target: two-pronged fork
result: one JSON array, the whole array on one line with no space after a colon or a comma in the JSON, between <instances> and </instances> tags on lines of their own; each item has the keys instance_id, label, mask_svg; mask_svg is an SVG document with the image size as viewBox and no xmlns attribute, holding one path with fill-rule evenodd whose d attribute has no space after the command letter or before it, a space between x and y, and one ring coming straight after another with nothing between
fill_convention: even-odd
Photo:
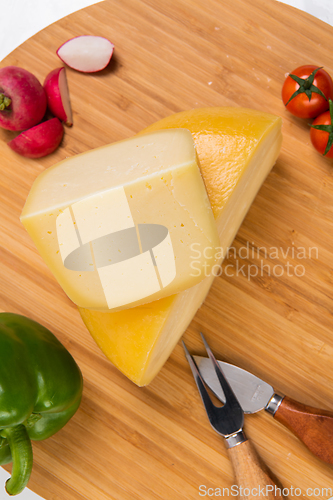
<instances>
[{"instance_id":1,"label":"two-pronged fork","mask_svg":"<svg viewBox=\"0 0 333 500\"><path fill-rule=\"evenodd\" d=\"M244 413L238 401L206 341L202 334L201 335L209 357L211 360L225 396L225 404L221 408L214 405L208 393L203 379L194 359L190 354L183 341L183 346L196 383L210 422L214 430L224 437L229 456L231 460L238 485L238 498L242 499L253 500L258 499L258 497L266 498L270 500L283 498L281 488L277 486L269 474L269 471L261 461L252 445L247 439L243 431L244 417Z\"/></svg>"}]
</instances>

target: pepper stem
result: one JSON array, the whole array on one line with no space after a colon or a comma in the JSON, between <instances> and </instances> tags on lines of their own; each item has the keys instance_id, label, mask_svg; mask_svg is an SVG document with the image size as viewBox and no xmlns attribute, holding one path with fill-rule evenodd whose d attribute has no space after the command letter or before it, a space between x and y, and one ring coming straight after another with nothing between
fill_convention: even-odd
<instances>
[{"instance_id":1,"label":"pepper stem","mask_svg":"<svg viewBox=\"0 0 333 500\"><path fill-rule=\"evenodd\" d=\"M12 102L10 98L6 96L2 93L0 93L0 111L2 111L8 107L10 106L11 102Z\"/></svg>"},{"instance_id":2,"label":"pepper stem","mask_svg":"<svg viewBox=\"0 0 333 500\"><path fill-rule=\"evenodd\" d=\"M11 451L13 462L11 479L10 477L6 483L6 490L9 495L16 495L23 491L29 480L31 473L33 461L33 456L31 442L26 429L24 425L20 424L19 425L2 429L0 433L2 437L7 439Z\"/></svg>"}]
</instances>

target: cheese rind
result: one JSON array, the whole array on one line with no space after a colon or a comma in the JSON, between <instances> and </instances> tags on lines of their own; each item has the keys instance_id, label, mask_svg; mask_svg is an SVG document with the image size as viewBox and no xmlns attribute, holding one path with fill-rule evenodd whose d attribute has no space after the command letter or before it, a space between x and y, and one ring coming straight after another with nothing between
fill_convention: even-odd
<instances>
[{"instance_id":1,"label":"cheese rind","mask_svg":"<svg viewBox=\"0 0 333 500\"><path fill-rule=\"evenodd\" d=\"M218 247L219 241L216 225L199 167L192 137L189 131L184 129L155 132L123 141L67 159L42 173L36 180L30 192L21 216L21 220L35 243L40 253L69 297L80 307L114 311L138 305L180 292L200 282L216 262L207 261L203 250L208 246ZM193 273L191 247L194 243L203 253Z\"/></svg>"},{"instance_id":2,"label":"cheese rind","mask_svg":"<svg viewBox=\"0 0 333 500\"><path fill-rule=\"evenodd\" d=\"M172 127L184 127L190 129L195 142L201 170L210 199L219 232L222 259L225 255L258 191L278 157L282 141L281 128L282 121L279 117L253 110L241 108L205 108L179 113L166 118L147 128L144 132ZM193 287L176 295L125 311L110 313L101 313L78 308L83 320L94 339L113 364L135 383L140 386L149 384L162 367L207 295L214 278L213 274Z\"/></svg>"}]
</instances>

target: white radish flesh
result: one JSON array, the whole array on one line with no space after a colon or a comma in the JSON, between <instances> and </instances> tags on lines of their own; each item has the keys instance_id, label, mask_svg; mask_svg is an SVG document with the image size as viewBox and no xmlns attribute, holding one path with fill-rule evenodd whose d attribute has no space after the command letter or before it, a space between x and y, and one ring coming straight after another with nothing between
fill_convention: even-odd
<instances>
[{"instance_id":1,"label":"white radish flesh","mask_svg":"<svg viewBox=\"0 0 333 500\"><path fill-rule=\"evenodd\" d=\"M83 72L88 73L100 71L107 66L113 54L114 46L110 41L103 37L86 35L84 35L69 40L66 42L58 49L57 54L63 62L73 69Z\"/></svg>"}]
</instances>

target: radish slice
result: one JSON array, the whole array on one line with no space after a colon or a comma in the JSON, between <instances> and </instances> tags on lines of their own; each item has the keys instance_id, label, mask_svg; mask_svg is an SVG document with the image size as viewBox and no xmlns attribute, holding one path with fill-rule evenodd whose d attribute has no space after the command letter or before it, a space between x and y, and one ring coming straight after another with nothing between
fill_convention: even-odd
<instances>
[{"instance_id":1,"label":"radish slice","mask_svg":"<svg viewBox=\"0 0 333 500\"><path fill-rule=\"evenodd\" d=\"M100 71L107 66L113 54L114 46L110 41L103 37L97 36L83 35L69 40L62 45L57 51L57 54L62 61L70 67L78 71L88 73Z\"/></svg>"},{"instance_id":2,"label":"radish slice","mask_svg":"<svg viewBox=\"0 0 333 500\"><path fill-rule=\"evenodd\" d=\"M66 76L66 71L64 67L60 67L50 72L46 77L44 83L44 88L47 98L48 107L52 114L54 115L62 121L68 126L72 126L73 122L68 88Z\"/></svg>"},{"instance_id":3,"label":"radish slice","mask_svg":"<svg viewBox=\"0 0 333 500\"><path fill-rule=\"evenodd\" d=\"M44 122L21 133L15 138L8 143L8 145L12 150L21 155L28 158L39 158L47 155L53 152L59 145L62 139L64 131L61 123L58 118L54 118Z\"/></svg>"}]
</instances>

